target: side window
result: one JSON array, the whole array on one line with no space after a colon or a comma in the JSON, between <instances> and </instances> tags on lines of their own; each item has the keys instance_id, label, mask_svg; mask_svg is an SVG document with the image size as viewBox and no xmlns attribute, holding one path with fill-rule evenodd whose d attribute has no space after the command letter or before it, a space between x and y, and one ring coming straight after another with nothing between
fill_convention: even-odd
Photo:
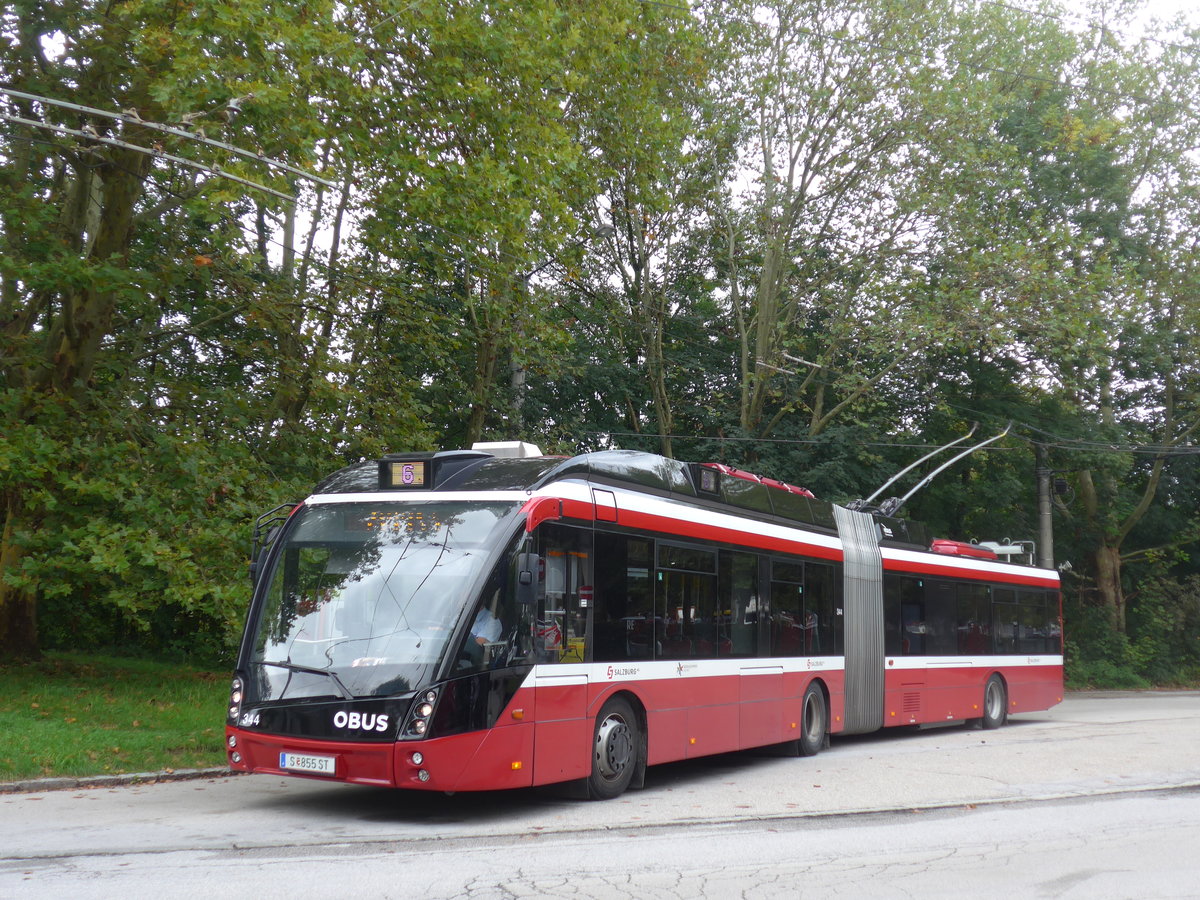
<instances>
[{"instance_id":1,"label":"side window","mask_svg":"<svg viewBox=\"0 0 1200 900\"><path fill-rule=\"evenodd\" d=\"M990 588L985 584L963 583L958 585L957 602L957 647L959 655L978 656L992 654L990 603Z\"/></svg>"},{"instance_id":2,"label":"side window","mask_svg":"<svg viewBox=\"0 0 1200 900\"><path fill-rule=\"evenodd\" d=\"M770 630L771 656L805 656L811 654L814 632L806 626L804 608L804 563L777 558L771 560L770 605L771 626Z\"/></svg>"},{"instance_id":3,"label":"side window","mask_svg":"<svg viewBox=\"0 0 1200 900\"><path fill-rule=\"evenodd\" d=\"M1056 592L1049 592L1046 596L1047 636L1046 653L1062 654L1062 635L1060 605L1060 595Z\"/></svg>"},{"instance_id":4,"label":"side window","mask_svg":"<svg viewBox=\"0 0 1200 900\"><path fill-rule=\"evenodd\" d=\"M651 577L653 544L648 540L597 531L595 535L596 577L593 616L593 661L612 662L652 658L654 638L653 595Z\"/></svg>"},{"instance_id":5,"label":"side window","mask_svg":"<svg viewBox=\"0 0 1200 900\"><path fill-rule=\"evenodd\" d=\"M1020 613L1015 590L1007 588L995 588L993 592L992 616L995 653L1004 655L1018 653L1017 646L1020 625Z\"/></svg>"},{"instance_id":6,"label":"side window","mask_svg":"<svg viewBox=\"0 0 1200 900\"><path fill-rule=\"evenodd\" d=\"M901 636L901 654L908 656L921 656L926 654L929 627L926 616L925 585L923 579L901 578L899 605Z\"/></svg>"},{"instance_id":7,"label":"side window","mask_svg":"<svg viewBox=\"0 0 1200 900\"><path fill-rule=\"evenodd\" d=\"M926 611L926 629L925 656L942 656L955 655L957 651L956 623L957 613L957 593L955 583L937 580L927 580L925 601Z\"/></svg>"},{"instance_id":8,"label":"side window","mask_svg":"<svg viewBox=\"0 0 1200 900\"><path fill-rule=\"evenodd\" d=\"M533 625L533 645L535 657L539 662L583 662L588 659L587 632L594 591L592 557L592 534L590 530L552 524L540 527L538 544L542 568L539 578L537 617Z\"/></svg>"},{"instance_id":9,"label":"side window","mask_svg":"<svg viewBox=\"0 0 1200 900\"><path fill-rule=\"evenodd\" d=\"M760 613L759 580L759 557L750 553L722 550L719 555L719 601L721 622L717 655L739 657L756 657L758 653L758 640Z\"/></svg>"},{"instance_id":10,"label":"side window","mask_svg":"<svg viewBox=\"0 0 1200 900\"><path fill-rule=\"evenodd\" d=\"M717 600L717 552L711 549L660 543L658 547L658 565L657 578L659 595L655 653L659 658L713 658L717 656L720 639Z\"/></svg>"},{"instance_id":11,"label":"side window","mask_svg":"<svg viewBox=\"0 0 1200 900\"><path fill-rule=\"evenodd\" d=\"M901 609L904 587L911 579L885 574L883 589L883 605L885 648L885 654L889 656L899 656L904 652L901 628Z\"/></svg>"},{"instance_id":12,"label":"side window","mask_svg":"<svg viewBox=\"0 0 1200 900\"><path fill-rule=\"evenodd\" d=\"M1053 637L1052 618L1057 618L1057 609L1051 610L1050 595L1042 591L1023 590L1018 593L1019 603L1019 629L1017 650L1021 653L1038 654L1057 651L1051 649L1056 642Z\"/></svg>"},{"instance_id":13,"label":"side window","mask_svg":"<svg viewBox=\"0 0 1200 900\"><path fill-rule=\"evenodd\" d=\"M811 636L809 642L811 655L822 656L838 655L841 651L842 613L842 580L835 566L819 563L806 563L805 568L805 592L804 623Z\"/></svg>"}]
</instances>

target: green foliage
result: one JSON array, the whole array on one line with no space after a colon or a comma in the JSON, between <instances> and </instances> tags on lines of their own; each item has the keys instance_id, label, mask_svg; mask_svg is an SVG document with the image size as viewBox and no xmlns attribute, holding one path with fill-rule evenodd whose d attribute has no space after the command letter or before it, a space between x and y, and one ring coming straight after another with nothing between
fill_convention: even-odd
<instances>
[{"instance_id":1,"label":"green foliage","mask_svg":"<svg viewBox=\"0 0 1200 900\"><path fill-rule=\"evenodd\" d=\"M790 0L703 5L568 1L164 4L19 3L0 16L0 85L192 130L193 139L0 94L0 112L183 155L210 168L206 173L76 135L5 123L0 147L0 655L36 650L33 604L45 647L121 646L147 653L223 658L233 651L245 603L249 525L256 512L301 495L330 468L390 450L462 446L477 438L524 437L560 453L620 445L736 464L843 501L864 496L915 457L980 423L980 437L1015 421L1013 437L960 463L910 500L905 512L949 538L1033 537L1035 442L1069 490L1055 505L1056 557L1072 561L1068 669L1076 682L1113 685L1194 680L1199 476L1192 445L1200 423L1200 174L1195 165L1200 103L1194 36L1135 44L1112 27L1085 37L1063 18L989 4ZM203 134L324 176L322 185L198 141ZM296 196L290 205L222 176L235 174ZM893 488L900 496L930 469L928 465Z\"/></svg>"}]
</instances>

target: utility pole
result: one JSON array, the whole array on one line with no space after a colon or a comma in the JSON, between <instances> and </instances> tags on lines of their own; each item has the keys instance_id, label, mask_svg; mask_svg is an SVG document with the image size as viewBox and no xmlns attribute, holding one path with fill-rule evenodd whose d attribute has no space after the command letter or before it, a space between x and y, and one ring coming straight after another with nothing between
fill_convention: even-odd
<instances>
[{"instance_id":1,"label":"utility pole","mask_svg":"<svg viewBox=\"0 0 1200 900\"><path fill-rule=\"evenodd\" d=\"M1048 451L1044 444L1035 444L1037 463L1036 471L1038 490L1038 516L1039 522L1038 535L1038 565L1043 568L1054 569L1053 528L1051 494L1052 471L1049 466Z\"/></svg>"}]
</instances>

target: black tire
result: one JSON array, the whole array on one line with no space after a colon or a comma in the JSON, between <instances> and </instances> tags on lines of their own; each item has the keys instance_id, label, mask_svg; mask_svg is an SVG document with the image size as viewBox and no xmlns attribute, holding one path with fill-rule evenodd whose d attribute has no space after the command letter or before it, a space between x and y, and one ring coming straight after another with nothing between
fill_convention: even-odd
<instances>
[{"instance_id":1,"label":"black tire","mask_svg":"<svg viewBox=\"0 0 1200 900\"><path fill-rule=\"evenodd\" d=\"M597 717L594 729L592 749L592 771L588 781L588 792L591 799L606 800L620 796L630 785L640 763L641 736L637 719L630 702L617 696L606 703Z\"/></svg>"},{"instance_id":2,"label":"black tire","mask_svg":"<svg viewBox=\"0 0 1200 900\"><path fill-rule=\"evenodd\" d=\"M983 715L980 721L983 729L995 729L1001 727L1007 720L1007 694L1003 680L998 674L993 674L989 678L985 686L983 702Z\"/></svg>"},{"instance_id":3,"label":"black tire","mask_svg":"<svg viewBox=\"0 0 1200 900\"><path fill-rule=\"evenodd\" d=\"M799 751L802 756L815 756L824 747L828 723L828 712L823 691L816 682L809 684L803 697L801 711L801 734L799 740Z\"/></svg>"}]
</instances>

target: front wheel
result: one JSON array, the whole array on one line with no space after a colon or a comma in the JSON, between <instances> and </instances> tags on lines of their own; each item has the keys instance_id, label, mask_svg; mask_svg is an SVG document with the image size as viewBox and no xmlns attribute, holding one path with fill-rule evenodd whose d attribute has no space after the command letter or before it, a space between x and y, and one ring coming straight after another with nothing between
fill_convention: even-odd
<instances>
[{"instance_id":1,"label":"front wheel","mask_svg":"<svg viewBox=\"0 0 1200 900\"><path fill-rule=\"evenodd\" d=\"M612 799L623 793L629 786L639 764L640 736L638 722L632 707L627 700L619 697L610 700L605 704L596 720L593 740L592 771L588 781L589 795L594 799Z\"/></svg>"},{"instance_id":2,"label":"front wheel","mask_svg":"<svg viewBox=\"0 0 1200 900\"><path fill-rule=\"evenodd\" d=\"M985 687L981 725L985 729L996 729L1005 723L1007 715L1007 700L1005 686L999 675L993 673L988 680Z\"/></svg>"},{"instance_id":3,"label":"front wheel","mask_svg":"<svg viewBox=\"0 0 1200 900\"><path fill-rule=\"evenodd\" d=\"M822 749L825 741L828 717L824 694L819 685L814 682L809 685L803 697L801 715L801 735L799 741L799 748L802 756L814 756Z\"/></svg>"}]
</instances>

